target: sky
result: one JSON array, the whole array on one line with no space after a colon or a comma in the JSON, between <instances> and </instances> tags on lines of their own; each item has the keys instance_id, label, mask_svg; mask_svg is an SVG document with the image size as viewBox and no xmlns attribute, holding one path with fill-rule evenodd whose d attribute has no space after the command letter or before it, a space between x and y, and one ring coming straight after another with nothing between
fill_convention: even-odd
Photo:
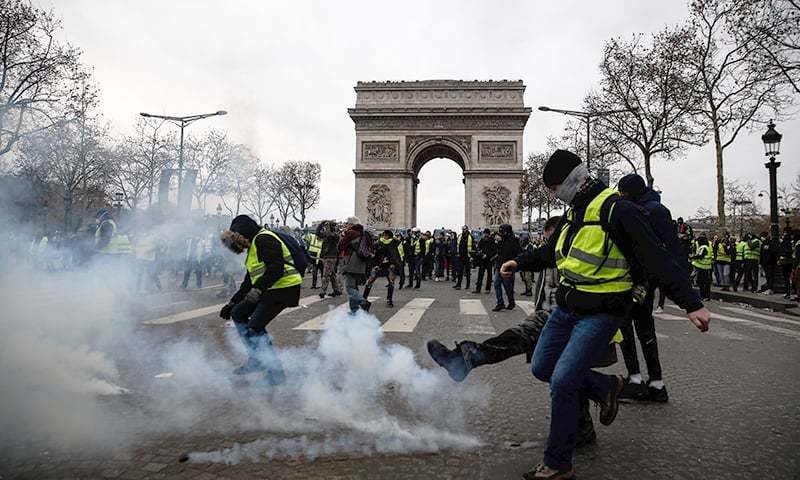
<instances>
[{"instance_id":1,"label":"sky","mask_svg":"<svg viewBox=\"0 0 800 480\"><path fill-rule=\"evenodd\" d=\"M251 146L263 162L277 164L290 160L316 161L322 165L321 202L309 219L343 218L354 213L355 131L346 109L354 105L356 81L448 79L521 79L526 83L525 104L534 109L524 132L524 153L544 151L546 136L561 134L567 117L535 110L538 105L576 109L599 80L598 68L604 42L613 37L628 38L635 33L651 33L684 20L688 13L684 0L524 1L415 1L393 2L363 1L200 1L53 0L39 4L53 9L62 19L65 39L82 49L84 62L92 66L101 91L102 112L120 134L131 130L140 112L182 115L227 110L229 115L201 121L188 128L195 135L207 128L222 128L236 140ZM691 217L700 206L716 211L716 190L713 145L689 150L684 158L674 161L654 160L656 185L674 216ZM443 159L428 163L420 172L420 226L460 226L464 213L462 174L455 164ZM769 188L760 129L743 135L726 151L726 178L755 182L758 191ZM800 120L781 122L777 128L784 136L778 182L790 185L800 172ZM766 212L767 199L754 198Z\"/></svg>"}]
</instances>

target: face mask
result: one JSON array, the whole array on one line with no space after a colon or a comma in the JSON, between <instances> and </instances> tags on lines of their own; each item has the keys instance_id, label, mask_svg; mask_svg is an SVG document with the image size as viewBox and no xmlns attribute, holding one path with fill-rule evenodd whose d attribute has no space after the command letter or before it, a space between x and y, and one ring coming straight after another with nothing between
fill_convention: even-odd
<instances>
[{"instance_id":1,"label":"face mask","mask_svg":"<svg viewBox=\"0 0 800 480\"><path fill-rule=\"evenodd\" d=\"M555 196L568 204L571 204L575 196L580 188L589 177L589 173L584 164L580 164L575 167L555 191Z\"/></svg>"}]
</instances>

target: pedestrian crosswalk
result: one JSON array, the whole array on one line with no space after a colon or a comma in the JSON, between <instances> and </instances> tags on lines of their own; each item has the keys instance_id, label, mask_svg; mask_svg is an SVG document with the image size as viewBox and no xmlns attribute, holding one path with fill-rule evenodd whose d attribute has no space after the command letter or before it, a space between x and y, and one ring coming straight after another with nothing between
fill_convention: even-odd
<instances>
[{"instance_id":1,"label":"pedestrian crosswalk","mask_svg":"<svg viewBox=\"0 0 800 480\"><path fill-rule=\"evenodd\" d=\"M535 312L535 302L527 300L517 300L515 311L494 313L489 311L493 303L491 298L448 294L437 295L432 291L428 296L404 299L395 299L397 309L378 308L373 312L382 323L382 330L387 333L407 334L419 331L421 327L428 328L446 324L451 332L468 335L490 336ZM800 341L800 321L776 314L770 314L736 306L721 305L712 312L712 323L708 336L726 340L755 340L754 334L746 330L758 330ZM347 301L332 303L330 298L321 298L317 295L302 297L297 307L286 309L279 315L288 319L281 323L289 328L300 331L324 330L326 321L333 315L350 310ZM217 314L224 304L215 304L144 321L144 325L170 325ZM667 312L653 314L657 320L669 322L687 322L686 316L676 305L667 303ZM304 311L314 314L311 318L306 314L296 315ZM376 296L368 299L374 302L380 298ZM725 324L743 328L726 328ZM179 306L180 302L164 305ZM662 333L663 338L670 338Z\"/></svg>"}]
</instances>

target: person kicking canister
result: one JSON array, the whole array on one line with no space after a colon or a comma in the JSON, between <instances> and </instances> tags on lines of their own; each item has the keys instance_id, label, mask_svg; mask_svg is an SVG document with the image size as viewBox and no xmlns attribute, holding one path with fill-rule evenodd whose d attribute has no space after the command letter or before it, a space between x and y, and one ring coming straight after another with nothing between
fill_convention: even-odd
<instances>
[{"instance_id":1,"label":"person kicking canister","mask_svg":"<svg viewBox=\"0 0 800 480\"><path fill-rule=\"evenodd\" d=\"M463 381L471 370L479 366L499 363L515 356L525 354L527 363L530 363L540 332L555 306L555 292L558 286L558 274L555 268L539 271L536 282L535 313L527 318L520 324L482 342L467 341L457 342L455 349L449 349L437 340L430 340L427 345L429 353L436 363L447 370L448 374L457 382ZM581 411L576 441L577 447L596 443L596 435L589 409L589 399L583 396L580 401ZM604 367L616 363L616 351L612 342L602 357L596 360L594 367ZM545 240L552 234L561 218L552 216L544 225L544 234Z\"/></svg>"}]
</instances>

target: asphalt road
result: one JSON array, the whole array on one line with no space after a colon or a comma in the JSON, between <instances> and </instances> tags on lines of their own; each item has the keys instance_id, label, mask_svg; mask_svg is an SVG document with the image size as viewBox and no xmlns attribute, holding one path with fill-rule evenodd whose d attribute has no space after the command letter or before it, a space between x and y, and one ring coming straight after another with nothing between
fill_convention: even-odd
<instances>
[{"instance_id":1,"label":"asphalt road","mask_svg":"<svg viewBox=\"0 0 800 480\"><path fill-rule=\"evenodd\" d=\"M549 422L548 388L533 378L523 357L474 370L464 382L456 385L429 359L424 343L434 337L447 344L464 339L481 340L521 321L532 307L525 296L516 310L493 313L494 295L452 290L450 283L424 282L422 289L396 291L394 309L383 305L384 289L380 280L373 290L375 324L365 323L363 339L357 329L343 327L319 364L320 336L329 311L346 302L346 297L318 299L317 290L303 289L303 306L281 315L269 327L290 373L304 372L324 384L327 377L359 391L356 396L330 385L302 383L287 395L262 387L260 378L234 379L228 372L245 358L230 327L217 316L217 287L138 296L136 302L111 302L98 314L125 317L123 332L98 346L116 365L114 384L125 389L123 394L101 396L86 413L65 400L63 415L91 424L89 435L76 440L26 434L5 446L0 456L0 478L327 478L518 478L540 460ZM579 478L726 479L800 478L800 319L711 301L713 316L710 332L701 335L673 305L656 319L669 404L624 404L611 427L597 425L598 445L579 450L574 461ZM75 303L90 304L93 298L51 294L34 300L44 310L70 309ZM407 438L398 437L391 422L381 423L382 415L402 425ZM625 374L621 362L606 370ZM188 462L177 461L185 452L193 452ZM323 398L323 406L307 404L315 398ZM351 367L356 379L345 375ZM392 345L408 347L394 351Z\"/></svg>"}]
</instances>

